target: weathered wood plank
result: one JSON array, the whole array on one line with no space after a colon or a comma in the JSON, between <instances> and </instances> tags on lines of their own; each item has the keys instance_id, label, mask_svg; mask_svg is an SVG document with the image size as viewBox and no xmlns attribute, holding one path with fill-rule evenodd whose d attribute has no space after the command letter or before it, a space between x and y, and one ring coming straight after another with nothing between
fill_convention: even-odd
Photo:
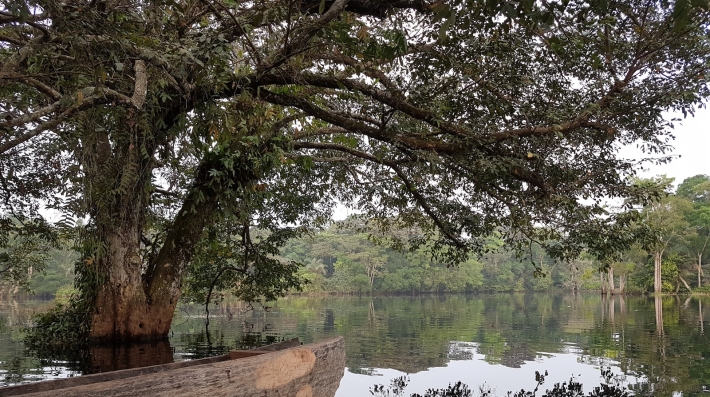
<instances>
[{"instance_id":1,"label":"weathered wood plank","mask_svg":"<svg viewBox=\"0 0 710 397\"><path fill-rule=\"evenodd\" d=\"M277 351L298 346L301 346L300 342L298 338L293 338L291 339L263 346L253 350L260 351ZM254 351L252 350L245 350L248 351Z\"/></svg>"},{"instance_id":2,"label":"weathered wood plank","mask_svg":"<svg viewBox=\"0 0 710 397\"><path fill-rule=\"evenodd\" d=\"M231 350L228 354L230 360L240 359L257 355L263 354L267 352L283 350L289 348L300 346L299 338L294 338L292 339L275 343L260 347L256 349L248 350Z\"/></svg>"},{"instance_id":3,"label":"weathered wood plank","mask_svg":"<svg viewBox=\"0 0 710 397\"><path fill-rule=\"evenodd\" d=\"M255 356L237 360L227 360L225 356L221 359L194 365L151 372L101 381L99 376L111 374L99 374L76 378L95 378L97 382L65 387L10 394L5 394L12 389L26 387L22 386L0 389L0 396L19 395L37 397L47 397L59 395L63 397L94 396L132 396L150 393L151 397L174 396L192 396L205 393L211 396L276 397L330 397L334 396L344 372L345 358L345 350L342 336L317 343L294 347L281 351L269 352ZM156 367L164 367L182 363L175 363ZM137 369L146 371L151 367ZM39 382L48 384L53 382Z\"/></svg>"}]
</instances>

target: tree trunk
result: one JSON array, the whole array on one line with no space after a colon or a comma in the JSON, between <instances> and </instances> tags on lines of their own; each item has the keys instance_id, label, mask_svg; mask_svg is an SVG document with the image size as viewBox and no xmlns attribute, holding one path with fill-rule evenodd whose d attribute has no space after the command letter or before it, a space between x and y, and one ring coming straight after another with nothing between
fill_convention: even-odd
<instances>
[{"instance_id":1,"label":"tree trunk","mask_svg":"<svg viewBox=\"0 0 710 397\"><path fill-rule=\"evenodd\" d=\"M167 335L170 327L175 305L166 305L162 300L152 300L147 296L142 279L141 268L142 262L138 254L138 241L132 236L137 234L127 232L122 234L116 233L107 238L108 250L104 258L100 259L101 266L104 270L105 282L98 287L91 327L90 338L97 340L141 340L158 339Z\"/></svg>"},{"instance_id":2,"label":"tree trunk","mask_svg":"<svg viewBox=\"0 0 710 397\"><path fill-rule=\"evenodd\" d=\"M219 162L203 162L196 171L195 181L167 232L164 243L151 263L144 263L140 255L141 236L144 231L150 193L149 185L152 174L152 157L141 156L139 143L127 145L122 149L108 146L108 136L95 142L94 153L87 162L87 183L104 187L94 191L89 197L93 204L91 216L96 225L96 237L105 250L98 250L94 260L99 282L95 287L94 308L91 320L90 338L100 341L141 341L162 339L167 337L181 292L182 275L205 228L212 221L219 208L218 195L211 186L211 172L221 167ZM243 171L231 180L235 185L246 186L257 178L251 171ZM110 190L105 187L116 186L119 182L121 189ZM108 202L102 207L94 203Z\"/></svg>"},{"instance_id":3,"label":"tree trunk","mask_svg":"<svg viewBox=\"0 0 710 397\"><path fill-rule=\"evenodd\" d=\"M688 283L684 280L682 276L678 275L678 277L683 284L688 290L690 292L692 292L692 290Z\"/></svg>"},{"instance_id":4,"label":"tree trunk","mask_svg":"<svg viewBox=\"0 0 710 397\"><path fill-rule=\"evenodd\" d=\"M181 294L181 281L182 273L204 228L217 208L215 200L210 198L197 202L194 194L190 194L175 218L168 235L154 262L144 269L144 264L139 254L140 246L140 237L144 227L141 200L125 201L124 212L129 212L129 208L133 209L134 215L130 221L125 218L118 228L99 227L107 251L97 259L103 281L97 288L91 325L90 336L94 340L117 341L140 340L153 340L167 337L177 303ZM197 213L192 209L198 207L202 210Z\"/></svg>"},{"instance_id":5,"label":"tree trunk","mask_svg":"<svg viewBox=\"0 0 710 397\"><path fill-rule=\"evenodd\" d=\"M111 142L108 133L90 131L85 137L84 167L86 171L85 186L90 215L95 225L94 238L91 249L85 253L86 272L92 276L94 305L91 319L90 338L100 340L152 339L159 335L167 335L172 309L153 304L146 294L143 283L143 263L140 253L140 240L143 230L150 192L146 187L150 182L153 167L152 158L141 154L141 148L146 149L146 142L136 133L132 114L128 114L125 120L115 120L128 124L128 130L120 136L120 140Z\"/></svg>"},{"instance_id":6,"label":"tree trunk","mask_svg":"<svg viewBox=\"0 0 710 397\"><path fill-rule=\"evenodd\" d=\"M662 292L662 280L661 275L662 267L662 259L663 251L659 250L654 252L654 293L658 294Z\"/></svg>"},{"instance_id":7,"label":"tree trunk","mask_svg":"<svg viewBox=\"0 0 710 397\"><path fill-rule=\"evenodd\" d=\"M609 293L610 295L614 295L615 291L614 277L613 272L613 268L610 266L608 270L608 277L609 289Z\"/></svg>"},{"instance_id":8,"label":"tree trunk","mask_svg":"<svg viewBox=\"0 0 710 397\"><path fill-rule=\"evenodd\" d=\"M194 195L190 195L174 220L173 227L167 237L153 264L143 272L143 263L139 255L140 234L142 230L142 224L109 232L106 237L107 252L100 262L105 282L98 287L90 334L93 340L153 340L167 337L177 303L181 294L181 281L182 273L205 226L216 209L214 200L200 201L200 217L191 210L196 203Z\"/></svg>"},{"instance_id":9,"label":"tree trunk","mask_svg":"<svg viewBox=\"0 0 710 397\"><path fill-rule=\"evenodd\" d=\"M621 274L619 277L619 294L621 295L625 294L625 287L627 275L625 274Z\"/></svg>"}]
</instances>

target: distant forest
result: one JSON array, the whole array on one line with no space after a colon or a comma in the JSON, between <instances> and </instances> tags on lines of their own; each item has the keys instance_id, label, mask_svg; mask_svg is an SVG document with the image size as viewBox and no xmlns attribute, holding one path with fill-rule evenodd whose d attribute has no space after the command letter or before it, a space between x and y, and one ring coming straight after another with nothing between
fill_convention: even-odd
<instances>
[{"instance_id":1,"label":"distant forest","mask_svg":"<svg viewBox=\"0 0 710 397\"><path fill-rule=\"evenodd\" d=\"M280 252L281 259L301 264L299 274L305 281L302 293L382 294L405 294L485 292L547 291L552 289L575 290L598 290L610 293L641 293L654 291L654 263L660 259L664 292L710 292L710 278L704 274L704 263L710 251L710 176L700 175L687 179L672 191L672 179L661 177L646 181L665 185L668 189L668 195L642 209L646 224L657 232L657 243L644 247L638 245L623 254L623 260L614 263L606 270L600 272L601 264L586 254L571 262L554 261L534 244L526 258L517 258L514 252L504 248L500 239L495 236L488 237L489 252L481 257L473 257L456 266L433 261L425 251L403 252L375 242L365 222L354 218L333 223L325 229L286 243ZM0 252L6 259L24 254L24 260L37 260L37 270L29 269L30 274L25 285L16 285L0 281L0 295L16 295L28 289L37 295L65 297L72 289L74 264L79 257L67 241L61 248L47 248L39 253L31 253L28 248L17 247ZM536 275L532 261L542 269L542 275ZM186 290L189 296L190 280L188 276ZM394 229L393 233L405 233Z\"/></svg>"},{"instance_id":2,"label":"distant forest","mask_svg":"<svg viewBox=\"0 0 710 397\"><path fill-rule=\"evenodd\" d=\"M513 252L503 248L501 240L493 236L489 237L489 253L480 258L472 258L457 266L432 262L427 254L421 251L402 253L374 243L369 232L357 232L364 228L347 221L335 223L327 229L308 237L289 242L281 252L284 257L304 264L300 274L308 281L303 292L372 293L407 293L544 291L552 289L581 290L598 290L609 293L633 293L652 292L654 283L654 261L660 260L664 292L710 292L704 271L703 260L710 251L710 176L698 175L685 180L673 191L673 179L662 177L638 182L659 184L666 188L668 195L642 209L645 225L654 230L658 241L643 248L640 244L623 253L622 258L600 273L601 264L588 255L583 255L575 261L563 263L554 261L534 244L527 258L517 258ZM533 262L542 269L542 275L535 276Z\"/></svg>"}]
</instances>

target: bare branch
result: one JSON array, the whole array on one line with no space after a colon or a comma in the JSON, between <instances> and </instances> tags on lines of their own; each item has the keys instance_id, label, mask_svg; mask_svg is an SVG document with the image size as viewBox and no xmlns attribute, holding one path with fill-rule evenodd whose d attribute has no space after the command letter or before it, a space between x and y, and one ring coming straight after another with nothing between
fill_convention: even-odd
<instances>
[{"instance_id":1,"label":"bare branch","mask_svg":"<svg viewBox=\"0 0 710 397\"><path fill-rule=\"evenodd\" d=\"M312 37L329 23L341 15L341 13L345 10L348 0L336 0L325 13L315 20L306 22L294 27L291 33L292 37L291 41L286 44L280 53L275 53L268 59L264 63L259 65L258 69L260 73L264 73L277 67L284 63L289 57L302 51Z\"/></svg>"},{"instance_id":2,"label":"bare branch","mask_svg":"<svg viewBox=\"0 0 710 397\"><path fill-rule=\"evenodd\" d=\"M420 193L402 170L397 165L387 162L385 164L393 170L403 182L409 192L418 204L436 225L441 232L459 248L465 248L466 244L458 237L451 233L442 220L433 210L427 201L427 199Z\"/></svg>"},{"instance_id":3,"label":"bare branch","mask_svg":"<svg viewBox=\"0 0 710 397\"><path fill-rule=\"evenodd\" d=\"M134 93L131 99L132 103L137 109L141 108L146 98L147 92L147 76L145 63L141 60L136 60L134 65L135 77L135 82Z\"/></svg>"},{"instance_id":4,"label":"bare branch","mask_svg":"<svg viewBox=\"0 0 710 397\"><path fill-rule=\"evenodd\" d=\"M498 142L516 138L535 136L553 135L558 133L564 134L574 130L589 122L590 117L602 109L605 109L611 102L614 96L620 93L626 85L631 76L627 75L627 81L615 83L603 97L569 121L550 126L534 126L510 130L490 135L489 139Z\"/></svg>"},{"instance_id":5,"label":"bare branch","mask_svg":"<svg viewBox=\"0 0 710 397\"><path fill-rule=\"evenodd\" d=\"M320 136L324 136L336 134L340 134L349 133L350 131L346 129L338 127L327 127L325 128L321 128L314 131L310 130L297 131L292 137L294 140L298 140L311 137Z\"/></svg>"},{"instance_id":6,"label":"bare branch","mask_svg":"<svg viewBox=\"0 0 710 397\"><path fill-rule=\"evenodd\" d=\"M301 149L305 148L325 150L335 150L350 154L356 157L389 167L395 172L405 185L408 191L423 210L435 223L441 232L445 234L458 248L465 248L466 244L458 237L452 234L438 215L433 210L426 199L416 188L406 175L397 164L391 161L380 159L368 153L354 149L338 144L309 142L297 142L293 148Z\"/></svg>"},{"instance_id":7,"label":"bare branch","mask_svg":"<svg viewBox=\"0 0 710 397\"><path fill-rule=\"evenodd\" d=\"M158 188L154 188L154 192L159 194L176 198L180 198L181 196L178 194L174 192L169 191L164 189Z\"/></svg>"},{"instance_id":8,"label":"bare branch","mask_svg":"<svg viewBox=\"0 0 710 397\"><path fill-rule=\"evenodd\" d=\"M259 65L261 63L261 59L258 51L256 47L251 40L248 35L234 15L219 1L214 2L219 5L231 19L237 29L237 32L240 37L244 37L247 43L247 48L250 54ZM199 0L204 4L210 9L217 18L222 19L222 17L219 12L209 0Z\"/></svg>"},{"instance_id":9,"label":"bare branch","mask_svg":"<svg viewBox=\"0 0 710 397\"><path fill-rule=\"evenodd\" d=\"M378 159L374 156L366 152L351 148L340 144L332 143L306 142L295 142L294 145L294 149L307 149L330 150L334 150L349 154L356 157L366 160L381 164L383 164L383 160Z\"/></svg>"},{"instance_id":10,"label":"bare branch","mask_svg":"<svg viewBox=\"0 0 710 397\"><path fill-rule=\"evenodd\" d=\"M52 129L60 124L76 113L90 108L99 104L105 103L112 101L128 106L132 106L133 102L131 98L112 90L104 89L100 89L100 93L84 98L80 101L77 101L71 106L58 115L40 124L34 129L14 139L0 145L0 154L3 154L9 150L29 140L45 131ZM21 118L11 120L8 124L0 124L0 129L8 129L17 125L17 120L22 119L29 119L20 124L27 124L37 121L43 116L57 110L62 106L57 102L36 112ZM81 91L97 91L92 86ZM6 125L11 125L11 127L6 128ZM42 115L37 114L42 111ZM51 107L51 111L47 109Z\"/></svg>"},{"instance_id":11,"label":"bare branch","mask_svg":"<svg viewBox=\"0 0 710 397\"><path fill-rule=\"evenodd\" d=\"M433 112L419 108L409 103L403 98L395 97L391 92L382 90L365 83L350 79L340 79L330 76L318 75L311 73L303 73L295 76L284 74L264 76L264 82L278 84L300 84L304 83L323 88L341 89L344 87L350 90L360 92L409 116L425 122L430 125L443 131L457 136L468 137L473 136L473 133L461 127L436 118Z\"/></svg>"},{"instance_id":12,"label":"bare branch","mask_svg":"<svg viewBox=\"0 0 710 397\"><path fill-rule=\"evenodd\" d=\"M27 76L11 73L0 73L0 79L11 80L17 81L34 88L46 95L55 101L59 101L62 97L60 93L51 87L34 78Z\"/></svg>"},{"instance_id":13,"label":"bare branch","mask_svg":"<svg viewBox=\"0 0 710 397\"><path fill-rule=\"evenodd\" d=\"M22 41L18 39L12 38L4 35L0 35L0 41L10 43L18 46L21 47L27 44L27 43Z\"/></svg>"},{"instance_id":14,"label":"bare branch","mask_svg":"<svg viewBox=\"0 0 710 397\"><path fill-rule=\"evenodd\" d=\"M0 123L0 130L4 130L8 131L13 128L19 126L38 121L42 117L57 111L62 107L60 101L56 101L56 102L32 112L19 117L13 118L3 123Z\"/></svg>"},{"instance_id":15,"label":"bare branch","mask_svg":"<svg viewBox=\"0 0 710 397\"><path fill-rule=\"evenodd\" d=\"M428 150L433 150L442 153L459 153L465 149L460 145L450 144L442 141L422 140L401 134L394 135L386 133L380 129L374 128L368 125L346 117L340 116L316 106L306 100L292 96L275 94L265 89L259 89L260 97L268 102L284 106L289 106L299 108L310 115L355 133L368 136L377 140L397 145L403 144L413 149Z\"/></svg>"}]
</instances>

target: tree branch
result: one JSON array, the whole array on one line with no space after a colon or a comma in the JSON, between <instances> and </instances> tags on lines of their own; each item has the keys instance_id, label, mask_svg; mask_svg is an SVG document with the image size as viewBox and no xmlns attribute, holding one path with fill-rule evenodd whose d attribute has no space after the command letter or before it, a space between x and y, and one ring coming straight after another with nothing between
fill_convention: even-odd
<instances>
[{"instance_id":1,"label":"tree branch","mask_svg":"<svg viewBox=\"0 0 710 397\"><path fill-rule=\"evenodd\" d=\"M297 107L312 116L355 133L363 134L377 140L395 145L399 144L403 144L413 149L426 150L432 150L442 153L454 154L463 152L466 149L461 145L451 144L441 141L425 140L421 140L401 134L393 135L387 135L383 131L352 119L334 114L326 110L316 106L304 99L286 95L273 93L263 88L259 90L259 97L265 101L283 106Z\"/></svg>"},{"instance_id":2,"label":"tree branch","mask_svg":"<svg viewBox=\"0 0 710 397\"><path fill-rule=\"evenodd\" d=\"M294 148L299 149L303 148L336 150L376 163L387 166L395 172L405 185L408 191L422 209L437 226L439 230L459 248L465 248L466 244L458 237L452 234L438 215L433 210L426 199L416 188L399 166L394 162L378 158L365 152L361 151L337 144L309 142L298 142L294 144Z\"/></svg>"},{"instance_id":3,"label":"tree branch","mask_svg":"<svg viewBox=\"0 0 710 397\"><path fill-rule=\"evenodd\" d=\"M346 7L348 0L336 0L327 11L314 21L309 21L294 27L291 33L293 39L288 42L280 52L276 52L262 64L257 67L258 73L264 73L281 65L293 55L301 51L315 34L336 18L342 14Z\"/></svg>"},{"instance_id":4,"label":"tree branch","mask_svg":"<svg viewBox=\"0 0 710 397\"><path fill-rule=\"evenodd\" d=\"M76 113L87 109L97 105L111 101L115 101L130 106L134 105L132 99L112 90L105 89L101 89L98 94L86 97L79 101L78 100L71 106L58 115L40 124L34 129L18 137L0 145L0 154L3 154L9 150L29 140L47 130L54 128ZM61 108L60 101L55 103L37 111L37 112L0 124L0 129L8 130L20 124L27 124L37 121L43 116L53 112ZM97 91L92 86L81 91Z\"/></svg>"},{"instance_id":5,"label":"tree branch","mask_svg":"<svg viewBox=\"0 0 710 397\"><path fill-rule=\"evenodd\" d=\"M147 76L145 63L141 60L136 60L134 64L135 79L134 92L131 101L135 108L140 109L145 101L147 93Z\"/></svg>"}]
</instances>

